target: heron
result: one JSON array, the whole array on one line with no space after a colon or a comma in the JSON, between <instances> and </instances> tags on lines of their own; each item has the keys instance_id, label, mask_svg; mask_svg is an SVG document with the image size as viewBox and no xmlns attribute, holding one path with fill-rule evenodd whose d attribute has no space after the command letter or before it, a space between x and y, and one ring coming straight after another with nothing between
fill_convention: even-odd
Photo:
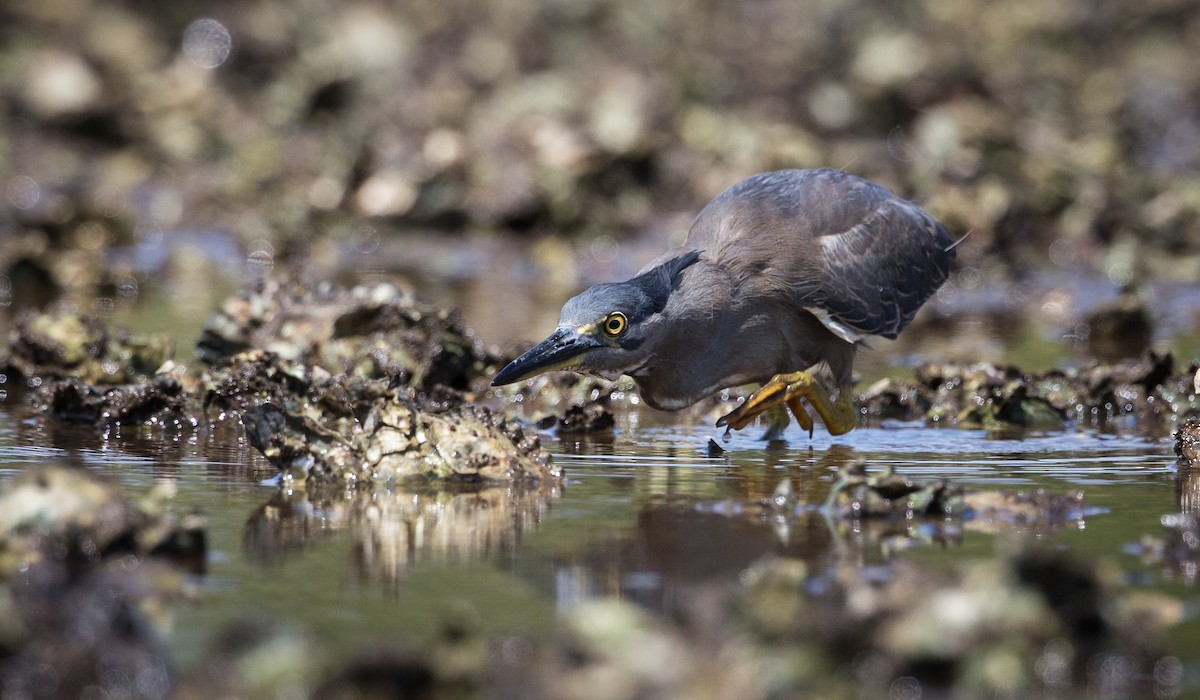
<instances>
[{"instance_id":1,"label":"heron","mask_svg":"<svg viewBox=\"0 0 1200 700\"><path fill-rule=\"evenodd\" d=\"M869 180L835 169L789 169L757 174L733 185L709 202L694 219L683 244L654 259L628 281L596 284L564 303L555 331L511 362L494 377L493 387L520 381L551 370L570 370L611 379L627 374L637 385L641 398L652 408L677 411L731 386L760 385L745 401L717 421L717 425L740 430L765 413L770 422L766 437L778 437L790 422L787 410L811 436L814 422L805 404L816 412L832 436L847 433L857 424L851 389L855 354L871 335L895 339L948 276L957 245L945 227L912 202Z\"/></svg>"}]
</instances>

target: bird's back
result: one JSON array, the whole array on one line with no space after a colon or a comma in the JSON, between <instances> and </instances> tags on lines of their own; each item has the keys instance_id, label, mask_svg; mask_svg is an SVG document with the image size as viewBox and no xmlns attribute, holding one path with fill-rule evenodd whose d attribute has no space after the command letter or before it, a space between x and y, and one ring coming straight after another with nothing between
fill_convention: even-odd
<instances>
[{"instance_id":1,"label":"bird's back","mask_svg":"<svg viewBox=\"0 0 1200 700\"><path fill-rule=\"evenodd\" d=\"M851 341L868 334L894 338L945 280L954 257L952 237L937 221L912 203L871 182L838 170L785 170L758 174L730 187L701 210L690 230L684 248L702 251L702 256L735 278L740 295L773 299L813 312L834 331Z\"/></svg>"}]
</instances>

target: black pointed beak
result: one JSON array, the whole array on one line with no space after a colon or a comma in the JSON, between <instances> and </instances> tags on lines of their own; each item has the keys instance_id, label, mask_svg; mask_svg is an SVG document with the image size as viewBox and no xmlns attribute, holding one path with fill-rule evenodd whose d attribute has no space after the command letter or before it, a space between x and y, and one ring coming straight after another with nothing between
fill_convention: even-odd
<instances>
[{"instance_id":1,"label":"black pointed beak","mask_svg":"<svg viewBox=\"0 0 1200 700\"><path fill-rule=\"evenodd\" d=\"M572 365L577 358L592 349L603 346L602 342L591 336L582 334L573 328L559 328L547 338L515 359L495 376L492 382L492 387L513 383L549 371L566 368Z\"/></svg>"}]
</instances>

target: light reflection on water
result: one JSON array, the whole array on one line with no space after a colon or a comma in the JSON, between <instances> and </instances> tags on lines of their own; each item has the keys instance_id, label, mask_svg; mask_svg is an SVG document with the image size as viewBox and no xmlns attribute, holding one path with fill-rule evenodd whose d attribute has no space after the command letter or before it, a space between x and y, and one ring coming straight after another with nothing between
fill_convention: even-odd
<instances>
[{"instance_id":1,"label":"light reflection on water","mask_svg":"<svg viewBox=\"0 0 1200 700\"><path fill-rule=\"evenodd\" d=\"M142 493L162 476L176 479L178 513L197 507L208 516L211 554L203 599L195 605L179 605L169 645L183 665L197 661L224 627L253 613L299 624L337 651L362 649L376 639L426 639L436 632L441 612L464 602L479 611L486 630L548 631L560 611L593 596L618 596L668 610L693 587L735 582L740 572L764 554L792 555L818 567L846 559L873 566L896 554L882 550L867 527L849 532L823 517L803 517L780 524L762 516L755 504L786 478L809 503L823 500L840 466L858 458L875 468L890 465L915 480L950 478L974 488L1045 488L1058 492L1079 489L1104 512L1087 516L1086 526L1053 534L1066 547L1116 560L1132 572L1142 568L1120 549L1145 534L1157 534L1159 516L1179 509L1173 492L1174 458L1168 441L1073 431L1000 439L983 432L901 425L860 429L837 439L819 431L811 438L793 425L785 443L763 443L752 429L723 440L719 429L693 425L646 427L592 440L544 438L569 479L562 490L529 495L502 489L477 496L389 490L373 494L284 494L261 483L271 472L260 457L246 447L237 427L127 429L105 438L90 428L34 420L11 401L0 403L0 474L49 460L76 459L92 468L117 475L133 493ZM938 544L920 554L938 559L991 555L996 547L990 534L957 527L921 535ZM727 451L718 457L705 457L704 446L710 436ZM1155 576L1139 575L1141 581L1158 586Z\"/></svg>"}]
</instances>

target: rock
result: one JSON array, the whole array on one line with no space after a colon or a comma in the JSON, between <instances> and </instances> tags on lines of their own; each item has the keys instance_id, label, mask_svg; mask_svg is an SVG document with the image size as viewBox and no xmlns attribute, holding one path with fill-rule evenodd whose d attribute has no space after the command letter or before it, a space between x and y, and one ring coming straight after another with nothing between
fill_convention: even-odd
<instances>
[{"instance_id":1,"label":"rock","mask_svg":"<svg viewBox=\"0 0 1200 700\"><path fill-rule=\"evenodd\" d=\"M436 414L416 407L414 397L388 390L386 385L378 382L355 383L337 379L323 389L323 397L340 394L352 397L349 403L341 406L317 399L289 409L269 402L241 414L251 444L262 452L287 478L299 481L376 484L407 483L435 480L458 482L532 482L561 479L561 471L551 463L549 453L542 449L536 436L527 436L516 423L497 415L482 406L463 405Z\"/></svg>"},{"instance_id":2,"label":"rock","mask_svg":"<svg viewBox=\"0 0 1200 700\"><path fill-rule=\"evenodd\" d=\"M39 410L66 421L91 423L101 430L116 425L125 425L151 422L193 425L194 421L189 412L181 383L173 376L164 373L148 383L101 387L87 384L76 378L57 380L42 383L32 395L32 401Z\"/></svg>"},{"instance_id":3,"label":"rock","mask_svg":"<svg viewBox=\"0 0 1200 700\"><path fill-rule=\"evenodd\" d=\"M1180 422L1175 434L1175 452L1178 456L1181 468L1200 469L1200 419L1194 418L1188 418Z\"/></svg>"},{"instance_id":4,"label":"rock","mask_svg":"<svg viewBox=\"0 0 1200 700\"><path fill-rule=\"evenodd\" d=\"M76 557L92 562L120 554L143 556L165 553L173 557L179 557L203 567L205 552L203 520L188 519L181 523L164 511L163 502L173 494L173 488L164 484L139 503L128 501L116 481L99 476L87 468L53 464L27 469L4 483L0 496L0 577L13 574L33 562Z\"/></svg>"},{"instance_id":5,"label":"rock","mask_svg":"<svg viewBox=\"0 0 1200 700\"><path fill-rule=\"evenodd\" d=\"M1003 528L1032 528L1049 530L1081 522L1088 511L1081 491L1057 494L1040 489L1031 492L1021 491L981 490L967 489L943 479L917 484L898 474L890 466L870 475L862 462L853 462L842 468L823 508L834 517L854 520L872 518L911 520L924 517L961 519L967 527L977 530L993 531Z\"/></svg>"},{"instance_id":6,"label":"rock","mask_svg":"<svg viewBox=\"0 0 1200 700\"><path fill-rule=\"evenodd\" d=\"M615 425L615 419L605 400L598 400L582 405L572 405L558 421L558 434L563 435L591 434L599 432L611 433Z\"/></svg>"},{"instance_id":7,"label":"rock","mask_svg":"<svg viewBox=\"0 0 1200 700\"><path fill-rule=\"evenodd\" d=\"M170 336L160 334L143 335L121 330L110 332L100 320L92 316L80 314L43 314L27 312L20 315L10 335L7 356L0 359L9 370L26 379L38 379L74 377L90 384L125 384L145 381L173 356L174 346Z\"/></svg>"},{"instance_id":8,"label":"rock","mask_svg":"<svg viewBox=\"0 0 1200 700\"><path fill-rule=\"evenodd\" d=\"M171 601L187 594L184 571L197 575L205 570L207 550L204 518L196 513L176 520L165 506L174 493L172 482L161 482L139 502L128 499L116 481L79 466L50 464L28 468L0 485L0 640L6 661L0 668L0 681L7 690L25 696L86 697L100 689L125 697L167 698L172 685L171 666L162 655Z\"/></svg>"},{"instance_id":9,"label":"rock","mask_svg":"<svg viewBox=\"0 0 1200 700\"><path fill-rule=\"evenodd\" d=\"M929 406L924 419L930 424L977 428L994 431L1057 430L1070 423L1085 427L1101 427L1116 424L1137 424L1143 432L1155 432L1200 409L1200 395L1194 386L1195 365L1179 371L1172 354L1150 351L1138 359L1037 372L1024 372L1017 368L986 364L969 365L948 363L928 364L916 368L916 382L907 384L896 380L882 380L860 397L868 423L895 413L896 395L919 394L910 404Z\"/></svg>"},{"instance_id":10,"label":"rock","mask_svg":"<svg viewBox=\"0 0 1200 700\"><path fill-rule=\"evenodd\" d=\"M1031 395L1029 387L1022 382L1012 382L993 392L978 405L967 408L959 415L957 420L960 427L971 428L980 428L991 431L1013 428L1032 430L1060 430L1066 421L1065 414L1041 397Z\"/></svg>"},{"instance_id":11,"label":"rock","mask_svg":"<svg viewBox=\"0 0 1200 700\"><path fill-rule=\"evenodd\" d=\"M245 351L223 358L203 373L200 380L204 411L231 412L237 413L269 402L282 404L304 395L318 382L332 379L328 372L310 367L298 361L284 359L274 353L257 349Z\"/></svg>"},{"instance_id":12,"label":"rock","mask_svg":"<svg viewBox=\"0 0 1200 700\"><path fill-rule=\"evenodd\" d=\"M206 325L198 343L197 357L212 365L251 348L272 353L285 360L319 368L331 374L350 373L365 379L386 377L427 391L440 384L464 390L485 376L485 354L481 344L454 313L418 302L390 285L359 286L349 290L326 284L306 285L293 280L271 277L227 300Z\"/></svg>"},{"instance_id":13,"label":"rock","mask_svg":"<svg viewBox=\"0 0 1200 700\"><path fill-rule=\"evenodd\" d=\"M1195 512L1183 512L1161 516L1163 535L1146 535L1132 548L1147 562L1160 564L1171 578L1178 579L1190 585L1195 583L1200 565L1200 516Z\"/></svg>"},{"instance_id":14,"label":"rock","mask_svg":"<svg viewBox=\"0 0 1200 700\"><path fill-rule=\"evenodd\" d=\"M726 452L713 438L709 437L703 450L704 456L711 458L718 458Z\"/></svg>"},{"instance_id":15,"label":"rock","mask_svg":"<svg viewBox=\"0 0 1200 700\"><path fill-rule=\"evenodd\" d=\"M891 378L885 378L877 381L858 397L857 403L865 409L871 420L893 420L910 421L923 419L932 407L931 399L914 383Z\"/></svg>"}]
</instances>

